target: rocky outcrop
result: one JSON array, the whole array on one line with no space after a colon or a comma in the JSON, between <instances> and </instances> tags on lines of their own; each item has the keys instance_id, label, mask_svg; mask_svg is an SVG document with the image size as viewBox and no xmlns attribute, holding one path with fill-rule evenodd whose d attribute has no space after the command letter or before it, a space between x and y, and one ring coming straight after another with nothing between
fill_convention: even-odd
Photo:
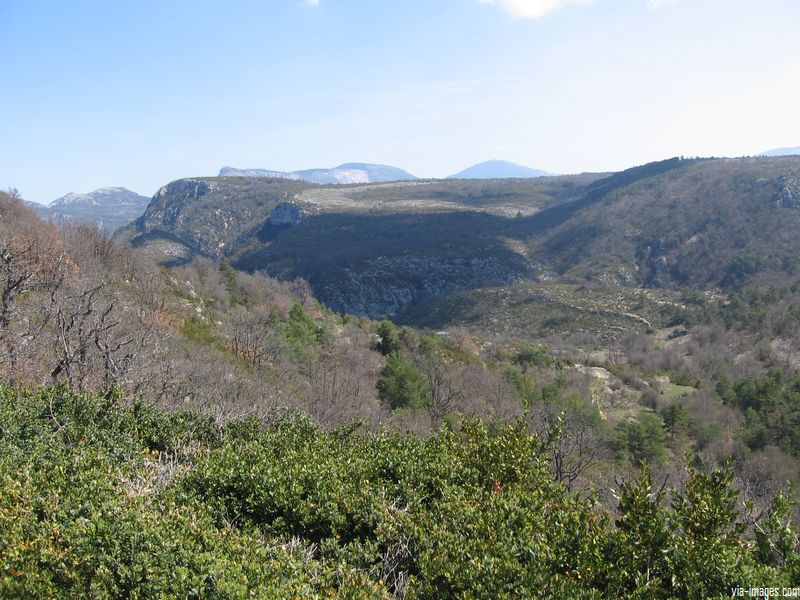
<instances>
[{"instance_id":1,"label":"rocky outcrop","mask_svg":"<svg viewBox=\"0 0 800 600\"><path fill-rule=\"evenodd\" d=\"M308 188L307 184L290 180L263 178L191 178L174 181L159 189L142 217L130 226L119 232L118 237L146 250L154 259L169 264L177 264L197 255L219 258L230 256L239 248L239 244L252 240L268 220L272 209ZM284 218L292 218L290 209Z\"/></svg>"},{"instance_id":2,"label":"rocky outcrop","mask_svg":"<svg viewBox=\"0 0 800 600\"><path fill-rule=\"evenodd\" d=\"M187 205L196 202L210 190L209 184L205 181L192 179L184 179L171 182L158 190L144 214L142 223L143 231L149 233L157 229L173 229L179 226Z\"/></svg>"},{"instance_id":3,"label":"rocky outcrop","mask_svg":"<svg viewBox=\"0 0 800 600\"><path fill-rule=\"evenodd\" d=\"M800 174L793 176L786 176L781 178L781 187L777 204L782 207L795 208L800 206Z\"/></svg>"},{"instance_id":4,"label":"rocky outcrop","mask_svg":"<svg viewBox=\"0 0 800 600\"><path fill-rule=\"evenodd\" d=\"M304 214L300 206L292 202L281 202L272 209L268 220L271 225L280 226L290 226L298 224L302 219Z\"/></svg>"}]
</instances>

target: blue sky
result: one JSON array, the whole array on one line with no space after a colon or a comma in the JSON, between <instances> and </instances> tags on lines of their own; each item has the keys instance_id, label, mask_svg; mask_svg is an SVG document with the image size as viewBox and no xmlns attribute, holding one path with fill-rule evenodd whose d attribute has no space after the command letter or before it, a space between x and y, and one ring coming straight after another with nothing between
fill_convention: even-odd
<instances>
[{"instance_id":1,"label":"blue sky","mask_svg":"<svg viewBox=\"0 0 800 600\"><path fill-rule=\"evenodd\" d=\"M614 170L675 155L748 155L777 146L800 146L800 3L796 0L371 0L154 1L120 2L0 0L0 70L5 90L0 96L0 188L16 187L25 198L46 203L66 193L119 185L149 196L170 179L215 174L224 165L291 170L359 161L392 164L424 177L442 177L485 159L501 158L557 173Z\"/></svg>"}]
</instances>

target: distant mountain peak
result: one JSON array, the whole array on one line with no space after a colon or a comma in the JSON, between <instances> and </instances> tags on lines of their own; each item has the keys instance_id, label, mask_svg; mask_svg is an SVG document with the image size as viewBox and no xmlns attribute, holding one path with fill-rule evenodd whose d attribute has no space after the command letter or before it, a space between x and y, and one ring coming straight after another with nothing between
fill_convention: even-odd
<instances>
[{"instance_id":1,"label":"distant mountain peak","mask_svg":"<svg viewBox=\"0 0 800 600\"><path fill-rule=\"evenodd\" d=\"M51 202L48 206L40 205L35 208L42 217L59 223L70 221L92 222L109 233L142 215L151 200L123 187L105 187L86 193L69 193Z\"/></svg>"},{"instance_id":2,"label":"distant mountain peak","mask_svg":"<svg viewBox=\"0 0 800 600\"><path fill-rule=\"evenodd\" d=\"M769 157L800 155L800 147L785 147L781 148L777 148L766 151L759 154L758 156Z\"/></svg>"},{"instance_id":3,"label":"distant mountain peak","mask_svg":"<svg viewBox=\"0 0 800 600\"><path fill-rule=\"evenodd\" d=\"M449 176L448 179L488 179L511 178L530 178L550 175L547 172L531 168L508 161L500 160L490 160L472 166L458 173Z\"/></svg>"},{"instance_id":4,"label":"distant mountain peak","mask_svg":"<svg viewBox=\"0 0 800 600\"><path fill-rule=\"evenodd\" d=\"M140 203L146 198L123 187L105 187L86 193L77 193L71 192L51 202L48 207L54 208L72 205L113 205L123 203Z\"/></svg>"},{"instance_id":5,"label":"distant mountain peak","mask_svg":"<svg viewBox=\"0 0 800 600\"><path fill-rule=\"evenodd\" d=\"M339 184L370 183L391 181L412 180L417 179L417 177L399 168L387 165L366 163L345 163L334 168L319 168L285 172L266 169L240 169L227 166L222 168L219 173L220 177L231 176L266 177L299 180L321 184Z\"/></svg>"}]
</instances>

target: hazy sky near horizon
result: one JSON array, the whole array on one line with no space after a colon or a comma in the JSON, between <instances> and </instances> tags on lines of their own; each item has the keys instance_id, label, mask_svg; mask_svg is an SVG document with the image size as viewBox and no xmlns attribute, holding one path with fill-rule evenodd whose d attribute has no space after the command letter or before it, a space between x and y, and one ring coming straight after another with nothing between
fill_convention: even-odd
<instances>
[{"instance_id":1,"label":"hazy sky near horizon","mask_svg":"<svg viewBox=\"0 0 800 600\"><path fill-rule=\"evenodd\" d=\"M6 90L0 97L0 188L17 187L24 198L45 203L69 192L87 192L104 186L124 186L148 196L173 178L216 174L222 166L287 170L332 166L352 161L392 164L423 177L444 177L477 162L499 158L558 173L615 170L676 155L741 156L781 146L800 146L800 2L796 0L403 0L119 1L0 0L0 69Z\"/></svg>"}]
</instances>

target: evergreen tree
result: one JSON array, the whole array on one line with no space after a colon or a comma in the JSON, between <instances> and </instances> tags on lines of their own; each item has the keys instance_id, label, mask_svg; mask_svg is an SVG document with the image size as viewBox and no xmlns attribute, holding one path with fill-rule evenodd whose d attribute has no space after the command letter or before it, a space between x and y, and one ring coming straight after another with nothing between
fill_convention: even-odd
<instances>
[{"instance_id":1,"label":"evergreen tree","mask_svg":"<svg viewBox=\"0 0 800 600\"><path fill-rule=\"evenodd\" d=\"M379 338L376 347L379 352L385 356L387 356L400 350L400 338L399 333L395 325L387 319L383 319L378 325L376 333Z\"/></svg>"},{"instance_id":2,"label":"evergreen tree","mask_svg":"<svg viewBox=\"0 0 800 600\"><path fill-rule=\"evenodd\" d=\"M426 402L425 381L415 366L399 353L395 352L388 356L386 364L381 371L381 375L377 387L380 399L385 402L393 409L408 407L418 408L424 406Z\"/></svg>"}]
</instances>

